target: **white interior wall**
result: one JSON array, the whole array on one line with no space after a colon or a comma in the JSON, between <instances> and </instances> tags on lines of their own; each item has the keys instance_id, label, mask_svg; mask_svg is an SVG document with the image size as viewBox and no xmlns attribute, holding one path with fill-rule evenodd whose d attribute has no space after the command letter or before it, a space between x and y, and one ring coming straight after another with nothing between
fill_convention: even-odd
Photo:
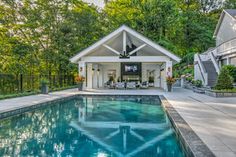
<instances>
[{"instance_id":1,"label":"white interior wall","mask_svg":"<svg viewBox=\"0 0 236 157\"><path fill-rule=\"evenodd\" d=\"M160 85L161 81L161 73L160 69L161 69L160 65L156 65L156 69L154 75L155 79L154 77L154 87L161 87L161 83Z\"/></svg>"},{"instance_id":2,"label":"white interior wall","mask_svg":"<svg viewBox=\"0 0 236 157\"><path fill-rule=\"evenodd\" d=\"M142 81L145 82L143 81L148 81L149 77L148 79L148 72L146 71L154 71L154 87L160 87L160 78L161 80L160 75L160 65L156 63L142 63Z\"/></svg>"},{"instance_id":3,"label":"white interior wall","mask_svg":"<svg viewBox=\"0 0 236 157\"><path fill-rule=\"evenodd\" d=\"M98 77L99 73L98 72L98 64L93 64L93 70L92 75L93 73L92 79L93 83L92 87L96 89L97 88L98 88L99 75Z\"/></svg>"},{"instance_id":4,"label":"white interior wall","mask_svg":"<svg viewBox=\"0 0 236 157\"><path fill-rule=\"evenodd\" d=\"M93 81L92 74L93 76L92 72L93 74L92 69L93 68L92 63L87 63L87 88L90 89L91 89L93 84Z\"/></svg>"},{"instance_id":5,"label":"white interior wall","mask_svg":"<svg viewBox=\"0 0 236 157\"><path fill-rule=\"evenodd\" d=\"M104 66L100 65L102 64L92 63L88 63L88 69L87 67L88 77L88 84L87 88L99 88L104 86L104 79L103 79L105 75L104 74Z\"/></svg>"},{"instance_id":6,"label":"white interior wall","mask_svg":"<svg viewBox=\"0 0 236 157\"><path fill-rule=\"evenodd\" d=\"M106 64L102 64L101 66L103 71L102 72L102 80L103 84L107 82L109 80L108 75L109 70L116 70L116 78L114 78L116 83L119 76L120 78L120 63L108 63Z\"/></svg>"},{"instance_id":7,"label":"white interior wall","mask_svg":"<svg viewBox=\"0 0 236 157\"><path fill-rule=\"evenodd\" d=\"M164 64L160 67L161 73L160 71L161 77L159 78L161 78L160 82L162 83L160 83L161 87L161 88L166 89L166 67L165 69L166 64Z\"/></svg>"},{"instance_id":8,"label":"white interior wall","mask_svg":"<svg viewBox=\"0 0 236 157\"><path fill-rule=\"evenodd\" d=\"M98 67L100 71L98 73L99 75L98 76L99 82L98 80L99 84L99 89L101 86L102 88L104 84L103 79L103 73L104 69L103 71L103 66L99 64Z\"/></svg>"}]
</instances>

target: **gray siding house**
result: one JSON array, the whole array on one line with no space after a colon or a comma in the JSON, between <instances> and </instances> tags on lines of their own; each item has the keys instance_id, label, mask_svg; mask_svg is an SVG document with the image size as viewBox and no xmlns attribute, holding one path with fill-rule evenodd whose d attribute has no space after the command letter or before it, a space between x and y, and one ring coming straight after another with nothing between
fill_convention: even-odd
<instances>
[{"instance_id":1,"label":"gray siding house","mask_svg":"<svg viewBox=\"0 0 236 157\"><path fill-rule=\"evenodd\" d=\"M228 64L236 65L236 9L227 9L222 12L214 33L214 36L213 36L216 40L216 47L208 49L206 52L199 54L195 54L194 59L194 79L197 80L202 80L204 86L214 87L212 86L214 86L221 67L224 65L230 65Z\"/></svg>"}]
</instances>

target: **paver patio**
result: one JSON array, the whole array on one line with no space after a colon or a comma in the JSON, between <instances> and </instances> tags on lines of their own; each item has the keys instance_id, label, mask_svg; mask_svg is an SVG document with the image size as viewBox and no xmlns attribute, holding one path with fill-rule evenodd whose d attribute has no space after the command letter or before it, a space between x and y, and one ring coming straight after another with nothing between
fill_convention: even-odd
<instances>
[{"instance_id":1,"label":"paver patio","mask_svg":"<svg viewBox=\"0 0 236 157\"><path fill-rule=\"evenodd\" d=\"M216 156L221 157L236 157L236 98L215 98L200 94L194 93L192 91L180 88L175 88L173 93L169 93L159 90L155 89L145 90L94 90L83 92L79 92L85 94L108 94L115 95L113 94L136 95L164 95L173 106L203 141L212 151ZM0 113L23 107L56 99L73 95L78 94L78 91L75 89L72 89L51 93L47 95L36 95L23 97L4 100L0 100Z\"/></svg>"}]
</instances>

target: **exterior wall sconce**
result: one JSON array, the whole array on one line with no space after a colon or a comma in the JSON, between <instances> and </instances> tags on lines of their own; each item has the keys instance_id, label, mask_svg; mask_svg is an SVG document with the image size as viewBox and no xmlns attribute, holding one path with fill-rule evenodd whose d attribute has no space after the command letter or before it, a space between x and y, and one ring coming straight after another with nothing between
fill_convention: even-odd
<instances>
[{"instance_id":1,"label":"exterior wall sconce","mask_svg":"<svg viewBox=\"0 0 236 157\"><path fill-rule=\"evenodd\" d=\"M83 70L83 67L80 67L80 72L84 71Z\"/></svg>"}]
</instances>

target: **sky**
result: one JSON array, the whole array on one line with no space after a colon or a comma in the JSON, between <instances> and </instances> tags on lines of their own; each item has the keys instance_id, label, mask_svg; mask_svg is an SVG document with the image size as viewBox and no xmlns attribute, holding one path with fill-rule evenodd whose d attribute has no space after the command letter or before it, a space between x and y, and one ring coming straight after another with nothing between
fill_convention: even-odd
<instances>
[{"instance_id":1,"label":"sky","mask_svg":"<svg viewBox=\"0 0 236 157\"><path fill-rule=\"evenodd\" d=\"M82 0L89 3L93 3L99 7L102 7L100 8L104 7L104 0Z\"/></svg>"}]
</instances>

